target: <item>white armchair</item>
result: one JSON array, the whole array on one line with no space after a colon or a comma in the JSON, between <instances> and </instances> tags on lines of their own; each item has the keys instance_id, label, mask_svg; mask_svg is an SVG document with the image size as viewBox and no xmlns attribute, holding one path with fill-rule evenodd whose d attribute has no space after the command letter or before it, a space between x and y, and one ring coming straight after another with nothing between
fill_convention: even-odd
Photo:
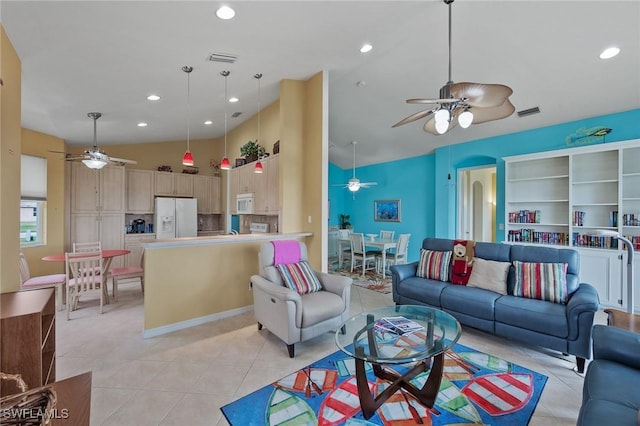
<instances>
[{"instance_id":1,"label":"white armchair","mask_svg":"<svg viewBox=\"0 0 640 426\"><path fill-rule=\"evenodd\" d=\"M315 272L322 285L322 290L305 294L300 294L285 285L279 272L274 265L274 246L270 243L264 243L259 254L260 275L252 275L251 280L253 289L254 311L259 331L264 326L271 332L286 343L290 357L294 358L294 344L300 342L308 340L326 332L335 331L349 318L350 297L352 278L319 272ZM308 260L306 245L300 242L301 260Z\"/></svg>"}]
</instances>

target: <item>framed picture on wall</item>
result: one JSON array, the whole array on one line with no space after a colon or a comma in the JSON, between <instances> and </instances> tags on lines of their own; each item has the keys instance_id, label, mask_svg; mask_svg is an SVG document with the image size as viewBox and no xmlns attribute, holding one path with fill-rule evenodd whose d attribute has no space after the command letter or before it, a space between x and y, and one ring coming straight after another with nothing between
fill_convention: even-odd
<instances>
[{"instance_id":1,"label":"framed picture on wall","mask_svg":"<svg viewBox=\"0 0 640 426\"><path fill-rule=\"evenodd\" d=\"M374 221L393 222L401 222L401 200L374 200Z\"/></svg>"}]
</instances>

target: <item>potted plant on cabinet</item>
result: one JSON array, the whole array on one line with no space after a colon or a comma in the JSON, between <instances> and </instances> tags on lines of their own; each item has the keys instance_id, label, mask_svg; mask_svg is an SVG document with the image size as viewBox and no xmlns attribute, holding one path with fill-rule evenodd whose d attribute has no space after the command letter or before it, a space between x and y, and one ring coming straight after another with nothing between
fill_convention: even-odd
<instances>
[{"instance_id":1,"label":"potted plant on cabinet","mask_svg":"<svg viewBox=\"0 0 640 426\"><path fill-rule=\"evenodd\" d=\"M249 141L240 148L241 155L245 157L246 163L250 163L257 160L265 154L265 148L258 144L257 140L255 141Z\"/></svg>"}]
</instances>

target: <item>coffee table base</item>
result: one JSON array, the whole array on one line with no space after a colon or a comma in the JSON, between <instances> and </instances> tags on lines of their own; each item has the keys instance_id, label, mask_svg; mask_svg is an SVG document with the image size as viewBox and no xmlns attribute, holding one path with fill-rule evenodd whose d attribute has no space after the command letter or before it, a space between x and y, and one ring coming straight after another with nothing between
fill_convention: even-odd
<instances>
[{"instance_id":1,"label":"coffee table base","mask_svg":"<svg viewBox=\"0 0 640 426\"><path fill-rule=\"evenodd\" d=\"M433 366L431 358L420 361L410 370L402 375L396 374L386 370L379 364L372 363L373 370L376 377L390 382L389 386L375 397L372 394L369 388L365 367L365 361L359 357L355 358L356 378L362 413L366 420L371 418L379 407L390 397L399 390L403 389L413 396L423 405L428 408L432 408L435 402L440 386L443 373L444 359L444 352L433 357ZM428 378L422 388L418 388L409 381L419 374L428 370L431 365L431 370ZM358 348L361 352L363 348Z\"/></svg>"}]
</instances>

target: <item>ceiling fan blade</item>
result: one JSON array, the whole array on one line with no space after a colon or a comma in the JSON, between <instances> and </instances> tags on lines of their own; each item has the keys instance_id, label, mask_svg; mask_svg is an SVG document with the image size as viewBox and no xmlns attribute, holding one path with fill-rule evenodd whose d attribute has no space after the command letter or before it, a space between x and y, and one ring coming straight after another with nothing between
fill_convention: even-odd
<instances>
[{"instance_id":1,"label":"ceiling fan blade","mask_svg":"<svg viewBox=\"0 0 640 426\"><path fill-rule=\"evenodd\" d=\"M359 184L361 185L359 186L364 187L368 187L378 185L378 183L376 182L363 182Z\"/></svg>"},{"instance_id":2,"label":"ceiling fan blade","mask_svg":"<svg viewBox=\"0 0 640 426\"><path fill-rule=\"evenodd\" d=\"M473 113L473 120L472 124L476 124L491 121L505 118L511 115L515 110L515 108L508 98L502 105L490 108L471 108L471 112Z\"/></svg>"},{"instance_id":3,"label":"ceiling fan blade","mask_svg":"<svg viewBox=\"0 0 640 426\"><path fill-rule=\"evenodd\" d=\"M453 103L461 101L461 99L454 98L436 99L435 99L434 99L412 98L414 99L408 99L407 98L406 103L415 104L434 104Z\"/></svg>"},{"instance_id":4,"label":"ceiling fan blade","mask_svg":"<svg viewBox=\"0 0 640 426\"><path fill-rule=\"evenodd\" d=\"M415 121L433 114L434 110L427 110L416 113L415 113L403 119L397 123L392 126L394 128L411 122Z\"/></svg>"},{"instance_id":5,"label":"ceiling fan blade","mask_svg":"<svg viewBox=\"0 0 640 426\"><path fill-rule=\"evenodd\" d=\"M109 157L109 161L119 163L133 164L137 164L137 161L133 160L124 159L115 157Z\"/></svg>"},{"instance_id":6,"label":"ceiling fan blade","mask_svg":"<svg viewBox=\"0 0 640 426\"><path fill-rule=\"evenodd\" d=\"M435 125L435 117L431 117L428 121L424 123L423 128L424 131L432 134L438 136L442 135L436 130ZM447 131L443 134L445 134L452 129L458 125L458 121L456 116L454 115L451 119Z\"/></svg>"},{"instance_id":7,"label":"ceiling fan blade","mask_svg":"<svg viewBox=\"0 0 640 426\"><path fill-rule=\"evenodd\" d=\"M496 107L502 105L513 92L511 88L505 85L499 84L488 84L464 82L455 83L450 86L450 92L452 96L466 99L466 103L473 107Z\"/></svg>"},{"instance_id":8,"label":"ceiling fan blade","mask_svg":"<svg viewBox=\"0 0 640 426\"><path fill-rule=\"evenodd\" d=\"M66 161L72 161L88 159L88 156L83 155L81 156L70 156L63 159Z\"/></svg>"}]
</instances>

